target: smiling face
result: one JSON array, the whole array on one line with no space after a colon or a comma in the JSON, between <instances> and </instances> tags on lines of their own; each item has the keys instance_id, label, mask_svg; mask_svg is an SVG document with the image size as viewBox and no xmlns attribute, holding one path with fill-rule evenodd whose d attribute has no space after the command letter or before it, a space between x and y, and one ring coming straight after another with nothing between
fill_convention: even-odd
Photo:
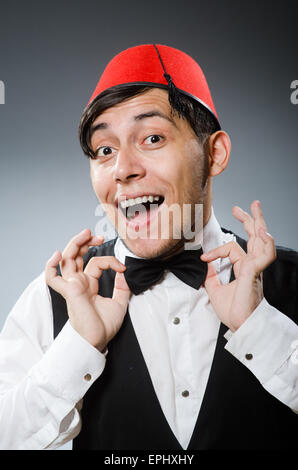
<instances>
[{"instance_id":1,"label":"smiling face","mask_svg":"<svg viewBox=\"0 0 298 470\"><path fill-rule=\"evenodd\" d=\"M92 124L90 146L96 158L90 158L90 174L95 193L120 236L128 248L138 256L151 258L165 253L176 245L183 231L190 228L194 220L194 205L204 203L208 209L204 213L204 218L209 216L211 193L208 189L208 160L204 155L202 146L187 120L172 113L168 98L168 93L164 89L152 88L152 89L109 108L99 115ZM191 212L184 210L185 204L192 208ZM176 207L176 216L171 215Z\"/></svg>"}]
</instances>

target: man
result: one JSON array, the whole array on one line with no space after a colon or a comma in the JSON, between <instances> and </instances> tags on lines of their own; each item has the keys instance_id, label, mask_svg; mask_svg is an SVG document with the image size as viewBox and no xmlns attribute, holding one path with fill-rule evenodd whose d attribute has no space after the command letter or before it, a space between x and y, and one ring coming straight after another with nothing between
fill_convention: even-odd
<instances>
[{"instance_id":1,"label":"man","mask_svg":"<svg viewBox=\"0 0 298 470\"><path fill-rule=\"evenodd\" d=\"M298 409L296 355L298 328L295 322L297 307L297 253L276 247L268 232L259 201L252 202L251 215L236 206L232 213L243 224L248 236L248 243L219 226L212 207L212 180L227 167L231 148L229 136L221 129L208 87L201 69L187 54L167 46L143 45L123 51L109 63L80 121L80 144L90 160L90 174L95 193L118 232L118 238L105 243L86 229L72 239L62 253L57 250L47 263L45 272L28 287L8 317L0 340L1 390L1 448L54 448L74 437L74 449L293 449L296 445L295 431ZM195 225L200 215L203 227Z\"/></svg>"}]
</instances>

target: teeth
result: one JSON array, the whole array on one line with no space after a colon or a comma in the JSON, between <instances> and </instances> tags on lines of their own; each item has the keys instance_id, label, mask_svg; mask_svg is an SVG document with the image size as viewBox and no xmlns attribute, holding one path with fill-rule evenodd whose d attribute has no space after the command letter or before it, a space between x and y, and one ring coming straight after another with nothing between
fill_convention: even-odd
<instances>
[{"instance_id":1,"label":"teeth","mask_svg":"<svg viewBox=\"0 0 298 470\"><path fill-rule=\"evenodd\" d=\"M151 204L153 201L157 201L162 197L160 196L156 196L150 195L148 196L144 196L135 198L131 198L126 200L120 201L120 204L123 209L124 209L131 206L142 203L145 203L149 201Z\"/></svg>"}]
</instances>

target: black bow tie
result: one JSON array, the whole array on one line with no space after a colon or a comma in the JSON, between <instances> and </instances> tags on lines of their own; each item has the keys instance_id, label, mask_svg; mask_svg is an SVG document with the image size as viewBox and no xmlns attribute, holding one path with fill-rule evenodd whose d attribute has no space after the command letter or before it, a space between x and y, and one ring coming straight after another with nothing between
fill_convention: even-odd
<instances>
[{"instance_id":1,"label":"black bow tie","mask_svg":"<svg viewBox=\"0 0 298 470\"><path fill-rule=\"evenodd\" d=\"M203 254L202 248L195 250L186 250L168 259L164 260L156 258L148 259L140 259L126 256L125 261L126 269L124 273L127 283L131 291L136 295L140 294L158 282L162 277L164 270L169 270L180 279L187 284L196 289L200 288L204 281L207 273L207 263L202 261L199 257Z\"/></svg>"}]
</instances>

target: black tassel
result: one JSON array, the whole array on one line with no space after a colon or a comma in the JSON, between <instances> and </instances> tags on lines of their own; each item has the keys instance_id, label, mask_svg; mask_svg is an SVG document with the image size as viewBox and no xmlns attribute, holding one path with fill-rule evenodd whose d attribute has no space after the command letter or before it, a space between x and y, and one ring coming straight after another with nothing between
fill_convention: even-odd
<instances>
[{"instance_id":1,"label":"black tassel","mask_svg":"<svg viewBox=\"0 0 298 470\"><path fill-rule=\"evenodd\" d=\"M154 47L157 53L163 69L164 71L164 76L168 84L169 101L172 108L176 110L179 116L180 118L180 116L184 117L186 110L185 104L183 102L181 98L181 95L179 91L176 87L172 80L171 76L167 73L159 52L155 44L154 43Z\"/></svg>"},{"instance_id":2,"label":"black tassel","mask_svg":"<svg viewBox=\"0 0 298 470\"><path fill-rule=\"evenodd\" d=\"M181 98L181 95L179 91L174 84L171 77L168 73L164 73L164 76L168 83L169 102L172 107L172 108L176 110L179 116L181 115L183 116L184 115L186 110L183 102Z\"/></svg>"}]
</instances>

